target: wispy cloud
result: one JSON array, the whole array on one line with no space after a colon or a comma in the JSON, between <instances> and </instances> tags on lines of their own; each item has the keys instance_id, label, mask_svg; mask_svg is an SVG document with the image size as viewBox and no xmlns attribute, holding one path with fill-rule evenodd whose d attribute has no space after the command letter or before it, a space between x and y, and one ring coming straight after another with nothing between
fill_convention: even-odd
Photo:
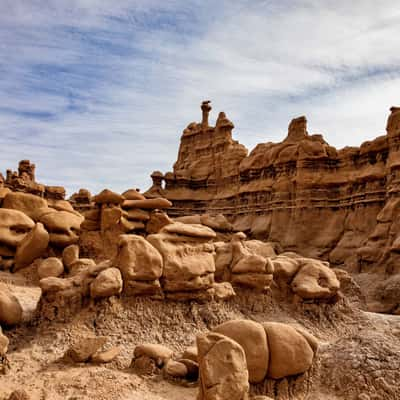
<instances>
[{"instance_id":1,"label":"wispy cloud","mask_svg":"<svg viewBox=\"0 0 400 400\"><path fill-rule=\"evenodd\" d=\"M175 160L181 131L188 122L200 119L199 105L202 99L212 98L215 110L224 109L236 125L235 137L251 149L258 142L283 139L290 118L304 113L308 116L310 132L324 133L330 143L337 146L356 145L383 133L389 106L399 101L400 67L400 10L393 1L356 0L352 2L340 0L278 1L244 0L235 2L135 0L110 3L98 0L48 1L19 1L3 0L0 18L0 122L1 170L15 166L20 158L29 158L36 162L39 180L49 184L64 184L70 193L82 186L96 192L107 186L119 192L129 187L146 188L149 184L148 176L154 169L169 170Z\"/></svg>"}]
</instances>

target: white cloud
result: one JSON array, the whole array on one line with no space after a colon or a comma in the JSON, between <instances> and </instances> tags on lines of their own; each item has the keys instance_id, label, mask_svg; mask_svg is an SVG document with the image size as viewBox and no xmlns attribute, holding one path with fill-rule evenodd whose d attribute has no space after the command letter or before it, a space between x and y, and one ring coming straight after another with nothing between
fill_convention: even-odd
<instances>
[{"instance_id":1,"label":"white cloud","mask_svg":"<svg viewBox=\"0 0 400 400\"><path fill-rule=\"evenodd\" d=\"M2 149L1 170L16 166L19 159L28 158L36 162L39 180L49 184L64 184L70 193L83 186L95 192L107 187L120 191L130 187L146 188L150 183L148 176L154 169L169 170L175 161L182 129L191 121L200 119L199 103L206 98L213 99L213 119L222 108L236 125L235 137L251 149L260 141L282 140L291 117L307 114L311 132L322 132L330 143L337 146L356 145L383 133L389 107L397 101L400 78L400 11L394 2L365 0L349 1L239 1L235 2L187 1L180 0L164 2L152 0L107 2L96 0L53 1L2 1L4 11L0 16L0 71L4 79L0 79L0 145ZM32 113L44 113L45 118L35 118Z\"/></svg>"}]
</instances>

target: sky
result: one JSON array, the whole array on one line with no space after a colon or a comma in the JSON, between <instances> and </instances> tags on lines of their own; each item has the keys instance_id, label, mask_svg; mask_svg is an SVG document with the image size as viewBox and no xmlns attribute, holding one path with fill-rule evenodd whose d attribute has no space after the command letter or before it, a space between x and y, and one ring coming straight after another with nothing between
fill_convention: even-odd
<instances>
[{"instance_id":1,"label":"sky","mask_svg":"<svg viewBox=\"0 0 400 400\"><path fill-rule=\"evenodd\" d=\"M386 120L391 106L400 104L400 5L395 1L378 0L269 0L213 0L0 0L0 171L17 168L19 159L28 159L36 163L37 180L45 184L66 186L69 195L83 187L95 194L107 187L118 192L134 187L145 191L151 184L149 176L153 170L170 171L176 159L181 133L188 123L201 120L200 102L212 99L211 123L215 121L219 111L224 111L235 124L234 137L251 150L257 143L282 140L286 136L289 120L300 115L307 115L309 133L322 133L327 141L336 147L355 146L385 133Z\"/></svg>"}]
</instances>

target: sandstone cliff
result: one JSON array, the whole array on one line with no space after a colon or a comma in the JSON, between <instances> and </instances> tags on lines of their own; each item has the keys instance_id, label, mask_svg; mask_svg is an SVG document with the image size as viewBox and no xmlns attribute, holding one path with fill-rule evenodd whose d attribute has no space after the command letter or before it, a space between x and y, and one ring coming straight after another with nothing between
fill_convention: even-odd
<instances>
[{"instance_id":1,"label":"sandstone cliff","mask_svg":"<svg viewBox=\"0 0 400 400\"><path fill-rule=\"evenodd\" d=\"M280 143L263 143L258 145L248 154L244 146L232 139L233 124L221 112L214 128L208 125L209 102L202 103L203 123L190 123L183 133L178 158L171 172L153 177L154 185L148 193L157 192L173 202L174 207L168 211L171 216L189 215L198 213L223 214L233 222L235 229L250 233L253 237L279 243L285 250L300 251L303 255L327 259L334 264L354 263L361 269L385 263L387 269L394 269L398 256L400 239L396 240L400 230L395 218L398 208L400 153L400 108L392 107L387 124L387 135L378 137L357 147L348 147L338 150L328 144L321 135L312 135L307 132L307 121L305 117L294 118L289 125L287 137ZM163 179L166 187L161 187Z\"/></svg>"}]
</instances>

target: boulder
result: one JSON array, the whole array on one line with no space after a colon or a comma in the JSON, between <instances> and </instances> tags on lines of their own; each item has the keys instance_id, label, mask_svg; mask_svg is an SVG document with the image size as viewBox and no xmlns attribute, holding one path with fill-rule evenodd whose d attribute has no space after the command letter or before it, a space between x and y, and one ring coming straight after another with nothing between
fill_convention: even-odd
<instances>
[{"instance_id":1,"label":"boulder","mask_svg":"<svg viewBox=\"0 0 400 400\"><path fill-rule=\"evenodd\" d=\"M208 214L204 214L200 216L200 220L201 224L202 224L209 227L214 230L222 232L228 232L232 231L233 227L232 226L223 214L214 215L212 216Z\"/></svg>"},{"instance_id":2,"label":"boulder","mask_svg":"<svg viewBox=\"0 0 400 400\"><path fill-rule=\"evenodd\" d=\"M129 189L123 193L122 194L123 198L127 200L145 200L146 198L138 190L134 189Z\"/></svg>"},{"instance_id":3,"label":"boulder","mask_svg":"<svg viewBox=\"0 0 400 400\"><path fill-rule=\"evenodd\" d=\"M90 285L90 294L92 298L101 298L108 297L120 294L122 292L123 284L121 273L119 269L115 268L109 268L99 273Z\"/></svg>"},{"instance_id":4,"label":"boulder","mask_svg":"<svg viewBox=\"0 0 400 400\"><path fill-rule=\"evenodd\" d=\"M318 260L306 259L299 271L294 278L291 284L292 291L302 298L305 299L325 299L335 296L340 288L340 283L335 274L330 268Z\"/></svg>"},{"instance_id":5,"label":"boulder","mask_svg":"<svg viewBox=\"0 0 400 400\"><path fill-rule=\"evenodd\" d=\"M187 224L176 222L175 223L167 225L163 228L162 232L179 235L191 237L208 240L214 239L216 237L216 233L211 229L207 227L201 225L191 224Z\"/></svg>"},{"instance_id":6,"label":"boulder","mask_svg":"<svg viewBox=\"0 0 400 400\"><path fill-rule=\"evenodd\" d=\"M38 274L40 279L50 277L58 277L62 275L64 271L64 267L62 261L56 257L50 257L41 261L41 262L38 267Z\"/></svg>"},{"instance_id":7,"label":"boulder","mask_svg":"<svg viewBox=\"0 0 400 400\"><path fill-rule=\"evenodd\" d=\"M230 282L222 282L218 283L214 282L213 286L214 298L216 300L226 300L232 298L236 296L236 293L233 288Z\"/></svg>"},{"instance_id":8,"label":"boulder","mask_svg":"<svg viewBox=\"0 0 400 400\"><path fill-rule=\"evenodd\" d=\"M114 265L120 269L124 279L125 284L127 284L131 281L151 281L160 278L162 274L163 262L161 255L154 246L141 236L135 235L121 235L119 240L118 253Z\"/></svg>"},{"instance_id":9,"label":"boulder","mask_svg":"<svg viewBox=\"0 0 400 400\"><path fill-rule=\"evenodd\" d=\"M14 270L19 270L17 269L23 268L29 265L36 259L42 256L48 246L49 242L49 235L42 223L38 222L35 226L25 237L21 242L18 247L15 256L15 263Z\"/></svg>"},{"instance_id":10,"label":"boulder","mask_svg":"<svg viewBox=\"0 0 400 400\"><path fill-rule=\"evenodd\" d=\"M216 333L209 333L197 336L197 345L199 352L199 393L198 400L247 400L249 387L248 376L245 353L242 347L235 341L223 335Z\"/></svg>"},{"instance_id":11,"label":"boulder","mask_svg":"<svg viewBox=\"0 0 400 400\"><path fill-rule=\"evenodd\" d=\"M21 305L18 300L10 291L4 283L0 283L0 324L2 324L10 326L19 324L22 320L22 316L23 312Z\"/></svg>"},{"instance_id":12,"label":"boulder","mask_svg":"<svg viewBox=\"0 0 400 400\"><path fill-rule=\"evenodd\" d=\"M188 359L198 363L198 351L197 346L191 346L187 348L186 348L183 353L182 356L183 359Z\"/></svg>"},{"instance_id":13,"label":"boulder","mask_svg":"<svg viewBox=\"0 0 400 400\"><path fill-rule=\"evenodd\" d=\"M170 376L177 378L185 378L188 374L188 369L184 363L170 359L171 360L168 360L163 369L164 373Z\"/></svg>"},{"instance_id":14,"label":"boulder","mask_svg":"<svg viewBox=\"0 0 400 400\"><path fill-rule=\"evenodd\" d=\"M214 281L213 274L215 270L214 257L214 246L208 242L216 234L207 227L174 223L166 226L157 234L150 235L146 238L162 255L164 265L162 278L163 288L166 292L186 292L184 297L188 299L191 295L197 297L196 291L203 291L211 288Z\"/></svg>"},{"instance_id":15,"label":"boulder","mask_svg":"<svg viewBox=\"0 0 400 400\"><path fill-rule=\"evenodd\" d=\"M32 194L20 192L11 192L6 195L3 201L3 208L8 209L18 210L22 212L31 218L36 221L38 214L38 210L49 208L46 200L38 196Z\"/></svg>"},{"instance_id":16,"label":"boulder","mask_svg":"<svg viewBox=\"0 0 400 400\"><path fill-rule=\"evenodd\" d=\"M96 264L94 260L89 258L80 258L74 262L70 265L69 271L69 275L72 276L77 275L82 272L88 271L92 268L96 268Z\"/></svg>"},{"instance_id":17,"label":"boulder","mask_svg":"<svg viewBox=\"0 0 400 400\"><path fill-rule=\"evenodd\" d=\"M155 210L150 213L150 218L146 225L146 231L148 234L152 234L157 233L165 226L169 224L172 224L173 222L168 216L166 213L160 210Z\"/></svg>"},{"instance_id":18,"label":"boulder","mask_svg":"<svg viewBox=\"0 0 400 400\"><path fill-rule=\"evenodd\" d=\"M105 351L97 351L96 353L91 356L90 360L91 362L100 364L113 362L112 361L119 355L121 351L121 347L113 347Z\"/></svg>"},{"instance_id":19,"label":"boulder","mask_svg":"<svg viewBox=\"0 0 400 400\"><path fill-rule=\"evenodd\" d=\"M143 344L135 347L134 352L134 359L139 358L145 356L152 359L157 361L158 365L164 365L168 360L172 358L173 354L173 351L165 346L160 344Z\"/></svg>"},{"instance_id":20,"label":"boulder","mask_svg":"<svg viewBox=\"0 0 400 400\"><path fill-rule=\"evenodd\" d=\"M76 341L66 352L66 356L71 359L75 362L79 363L88 361L93 355L97 353L106 342L108 340L104 337L89 337L85 338L82 338Z\"/></svg>"},{"instance_id":21,"label":"boulder","mask_svg":"<svg viewBox=\"0 0 400 400\"><path fill-rule=\"evenodd\" d=\"M53 211L40 217L40 222L43 223L50 235L50 243L56 246L64 248L69 245L77 243L79 239L80 226L84 218L66 211Z\"/></svg>"},{"instance_id":22,"label":"boulder","mask_svg":"<svg viewBox=\"0 0 400 400\"><path fill-rule=\"evenodd\" d=\"M264 380L267 373L269 362L269 350L265 331L262 325L250 320L231 320L220 325L213 329L214 332L224 335L232 339L241 345L245 353L250 383L258 383Z\"/></svg>"},{"instance_id":23,"label":"boulder","mask_svg":"<svg viewBox=\"0 0 400 400\"><path fill-rule=\"evenodd\" d=\"M73 282L69 279L65 279L57 277L46 277L48 278L43 278L39 281L39 285L42 290L43 293L56 292L62 291L73 287Z\"/></svg>"},{"instance_id":24,"label":"boulder","mask_svg":"<svg viewBox=\"0 0 400 400\"><path fill-rule=\"evenodd\" d=\"M155 199L135 200L125 200L122 205L122 207L127 209L131 208L148 209L163 209L168 208L172 206L172 204L169 200L162 198L153 198Z\"/></svg>"},{"instance_id":25,"label":"boulder","mask_svg":"<svg viewBox=\"0 0 400 400\"><path fill-rule=\"evenodd\" d=\"M63 252L62 253L62 260L65 267L68 271L71 268L72 264L79 260L79 246L75 244L73 244L64 248Z\"/></svg>"},{"instance_id":26,"label":"boulder","mask_svg":"<svg viewBox=\"0 0 400 400\"><path fill-rule=\"evenodd\" d=\"M0 244L9 247L16 248L22 241L28 233L32 230L35 225L34 221L29 217L21 211L9 209L0 208Z\"/></svg>"},{"instance_id":27,"label":"boulder","mask_svg":"<svg viewBox=\"0 0 400 400\"><path fill-rule=\"evenodd\" d=\"M311 367L314 355L314 353L306 338L294 328L286 324L273 322L267 322L262 324L266 332L270 354L270 358L267 376L273 379L280 379L288 376L295 375L306 372Z\"/></svg>"}]
</instances>

